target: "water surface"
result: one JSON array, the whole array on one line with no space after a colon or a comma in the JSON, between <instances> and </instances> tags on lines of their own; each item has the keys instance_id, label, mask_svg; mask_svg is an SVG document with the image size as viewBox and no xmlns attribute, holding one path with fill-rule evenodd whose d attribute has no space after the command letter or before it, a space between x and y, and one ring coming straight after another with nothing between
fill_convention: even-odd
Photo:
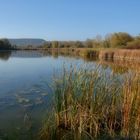
<instances>
[{"instance_id":1,"label":"water surface","mask_svg":"<svg viewBox=\"0 0 140 140\"><path fill-rule=\"evenodd\" d=\"M78 66L87 65L94 67L100 62L96 61L91 61L77 57L64 56L54 55L44 52L32 51L12 51L7 52L3 51L4 52L0 52L0 139L3 138L10 137L14 139L18 139L20 138L25 139L29 139L33 136L32 132L35 132L40 126L42 120L46 113L49 109L51 103L52 97L52 91L51 86L55 74L57 77L63 71L64 65L68 68L72 65ZM132 70L126 67L120 71L120 66L115 67L114 63L112 62L108 64L101 63L102 69L109 72L116 72L121 75ZM32 126L32 130L30 133L29 131Z\"/></svg>"}]
</instances>

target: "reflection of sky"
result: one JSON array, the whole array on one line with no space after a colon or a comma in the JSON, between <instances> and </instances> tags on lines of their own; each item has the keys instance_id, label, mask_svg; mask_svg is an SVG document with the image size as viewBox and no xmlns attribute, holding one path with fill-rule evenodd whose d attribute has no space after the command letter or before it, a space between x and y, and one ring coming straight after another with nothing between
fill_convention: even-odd
<instances>
[{"instance_id":1,"label":"reflection of sky","mask_svg":"<svg viewBox=\"0 0 140 140\"><path fill-rule=\"evenodd\" d=\"M76 59L67 57L61 57L55 58L51 56L39 57L33 57L35 58L27 57L20 57L12 56L6 61L0 60L0 115L0 125L0 129L6 127L7 129L12 122L13 122L20 124L21 123L15 122L20 120L22 121L24 113L24 110L28 111L29 110L36 114L37 116L32 116L36 117L42 112L48 108L48 104L52 101L51 100L52 95L50 94L51 90L48 85L51 84L54 73L54 71L56 76L60 74L64 64L64 62L66 66L70 66L72 64L80 64L84 63L84 61L80 59ZM21 103L21 100L23 100L23 103Z\"/></svg>"},{"instance_id":2,"label":"reflection of sky","mask_svg":"<svg viewBox=\"0 0 140 140\"><path fill-rule=\"evenodd\" d=\"M96 63L94 62L86 62L83 60L70 57L64 57L60 56L56 58L52 57L54 56L34 57L35 58L29 57L12 56L6 61L0 60L0 115L0 129L12 127L11 129L13 129L13 123L11 126L11 123L15 122L15 128L19 125L20 128L23 121L23 117L26 113L27 112L31 113L31 117L34 119L41 117L45 110L51 109L50 105L52 94L48 94L52 92L48 85L52 83L52 80L54 73L56 77L60 75L63 69L63 66L68 69L69 69L71 65L82 68L85 68L89 70L95 68ZM103 66L98 67L104 71L110 73L110 69L107 67L103 68ZM85 64L87 65L82 65Z\"/></svg>"},{"instance_id":3,"label":"reflection of sky","mask_svg":"<svg viewBox=\"0 0 140 140\"><path fill-rule=\"evenodd\" d=\"M63 59L63 57L58 57L60 58L56 59L52 57L48 57L30 58L22 58L12 57L7 61L0 61L0 89L1 89L0 93L1 95L11 91L15 91L20 89L21 88L29 87L34 84L38 83L39 81L44 79L45 80L50 81L51 76L52 77L54 70L57 71L59 71L62 67L64 62L65 63L67 61L66 65L67 64L76 63L73 58L69 59Z\"/></svg>"},{"instance_id":4,"label":"reflection of sky","mask_svg":"<svg viewBox=\"0 0 140 140\"><path fill-rule=\"evenodd\" d=\"M11 90L13 88L19 88L19 87L24 85L28 85L34 81L46 75L46 79L50 74L48 73L51 73L51 69L53 66L53 58L50 62L49 58L48 60L42 58L40 61L40 58L32 59L28 59L12 58L8 60L10 61L3 62L5 61L0 62L0 80L1 78L0 85L0 90L3 86L3 89L8 90L8 89ZM52 62L52 65L51 63Z\"/></svg>"}]
</instances>

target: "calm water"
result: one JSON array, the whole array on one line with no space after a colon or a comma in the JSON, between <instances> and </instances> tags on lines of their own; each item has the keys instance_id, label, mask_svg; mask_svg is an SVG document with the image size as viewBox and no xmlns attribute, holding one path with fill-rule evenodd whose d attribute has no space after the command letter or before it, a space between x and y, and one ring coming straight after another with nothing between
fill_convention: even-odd
<instances>
[{"instance_id":1,"label":"calm water","mask_svg":"<svg viewBox=\"0 0 140 140\"><path fill-rule=\"evenodd\" d=\"M84 64L90 65L94 67L99 63L97 62L85 60L81 58L75 58L67 56L63 56L51 55L47 53L43 52L32 51L26 52L28 51L14 51L12 52L0 52L0 140L8 137L10 139L30 139L33 137L33 133L40 127L41 122L49 109L51 104L52 94L51 86L54 75L58 76L61 74L64 64L68 69L72 65L80 66ZM119 71L110 64L108 65L102 65L102 68L110 72L114 71L117 72ZM123 74L131 70L127 68L124 68ZM29 131L31 127L32 127L32 131Z\"/></svg>"}]
</instances>

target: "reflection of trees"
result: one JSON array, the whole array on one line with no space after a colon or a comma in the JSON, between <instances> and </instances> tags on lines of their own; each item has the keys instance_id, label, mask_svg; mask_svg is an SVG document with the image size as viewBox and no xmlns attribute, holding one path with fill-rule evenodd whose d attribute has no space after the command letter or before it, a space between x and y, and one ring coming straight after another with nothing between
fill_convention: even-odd
<instances>
[{"instance_id":1,"label":"reflection of trees","mask_svg":"<svg viewBox=\"0 0 140 140\"><path fill-rule=\"evenodd\" d=\"M8 60L11 55L11 51L1 51L0 54L0 59L4 60Z\"/></svg>"},{"instance_id":2,"label":"reflection of trees","mask_svg":"<svg viewBox=\"0 0 140 140\"><path fill-rule=\"evenodd\" d=\"M52 55L54 58L58 58L59 53L55 51L52 51Z\"/></svg>"},{"instance_id":3,"label":"reflection of trees","mask_svg":"<svg viewBox=\"0 0 140 140\"><path fill-rule=\"evenodd\" d=\"M17 57L30 58L37 58L46 56L50 55L47 51L43 51L33 50L19 50L15 51L12 51L12 55L13 57Z\"/></svg>"},{"instance_id":4,"label":"reflection of trees","mask_svg":"<svg viewBox=\"0 0 140 140\"><path fill-rule=\"evenodd\" d=\"M87 62L97 62L98 60L99 59L95 57L91 58L87 57L83 57L84 61Z\"/></svg>"},{"instance_id":5,"label":"reflection of trees","mask_svg":"<svg viewBox=\"0 0 140 140\"><path fill-rule=\"evenodd\" d=\"M51 52L47 51L43 51L45 50L39 52L44 56L50 56L51 54Z\"/></svg>"}]
</instances>

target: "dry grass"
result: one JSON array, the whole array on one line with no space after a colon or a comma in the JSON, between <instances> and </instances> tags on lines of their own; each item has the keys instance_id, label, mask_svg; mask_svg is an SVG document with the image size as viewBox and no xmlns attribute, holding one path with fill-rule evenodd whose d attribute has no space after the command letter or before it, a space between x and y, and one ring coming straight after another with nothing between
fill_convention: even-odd
<instances>
[{"instance_id":1,"label":"dry grass","mask_svg":"<svg viewBox=\"0 0 140 140\"><path fill-rule=\"evenodd\" d=\"M140 61L140 51L138 50L129 50L121 49L117 49L115 50L101 50L99 54L99 58L102 59L110 59L119 60L134 61L138 61L136 62Z\"/></svg>"},{"instance_id":2,"label":"dry grass","mask_svg":"<svg viewBox=\"0 0 140 140\"><path fill-rule=\"evenodd\" d=\"M115 52L114 55L114 59L118 59L127 60L131 60L138 61L139 63L140 59L140 50L119 50Z\"/></svg>"},{"instance_id":3,"label":"dry grass","mask_svg":"<svg viewBox=\"0 0 140 140\"><path fill-rule=\"evenodd\" d=\"M140 60L140 50L132 50L124 49L106 48L108 49L102 48L58 48L60 49L56 48L54 49L50 49L49 51L61 54L61 53L66 54L74 55L79 56L91 58L97 58L101 60L106 59L120 60L131 61L139 62Z\"/></svg>"},{"instance_id":4,"label":"dry grass","mask_svg":"<svg viewBox=\"0 0 140 140\"><path fill-rule=\"evenodd\" d=\"M79 140L98 139L124 138L135 139L140 139L140 79L139 75L135 74L124 75L123 80L116 75L109 74L101 70L99 65L99 67L95 69L90 68L90 70L82 69L77 70L73 68L67 73L65 68L64 71L63 76L56 80L55 79L54 94L54 107L50 118L46 122L42 128L40 134L41 139L43 140L47 139L51 140L56 139Z\"/></svg>"},{"instance_id":5,"label":"dry grass","mask_svg":"<svg viewBox=\"0 0 140 140\"><path fill-rule=\"evenodd\" d=\"M106 67L110 67L114 73L122 73L120 74L126 73L131 70L132 71L137 72L135 73L140 73L140 62L131 61L123 60L107 60L109 61L104 60L100 60L99 63L104 66Z\"/></svg>"}]
</instances>

